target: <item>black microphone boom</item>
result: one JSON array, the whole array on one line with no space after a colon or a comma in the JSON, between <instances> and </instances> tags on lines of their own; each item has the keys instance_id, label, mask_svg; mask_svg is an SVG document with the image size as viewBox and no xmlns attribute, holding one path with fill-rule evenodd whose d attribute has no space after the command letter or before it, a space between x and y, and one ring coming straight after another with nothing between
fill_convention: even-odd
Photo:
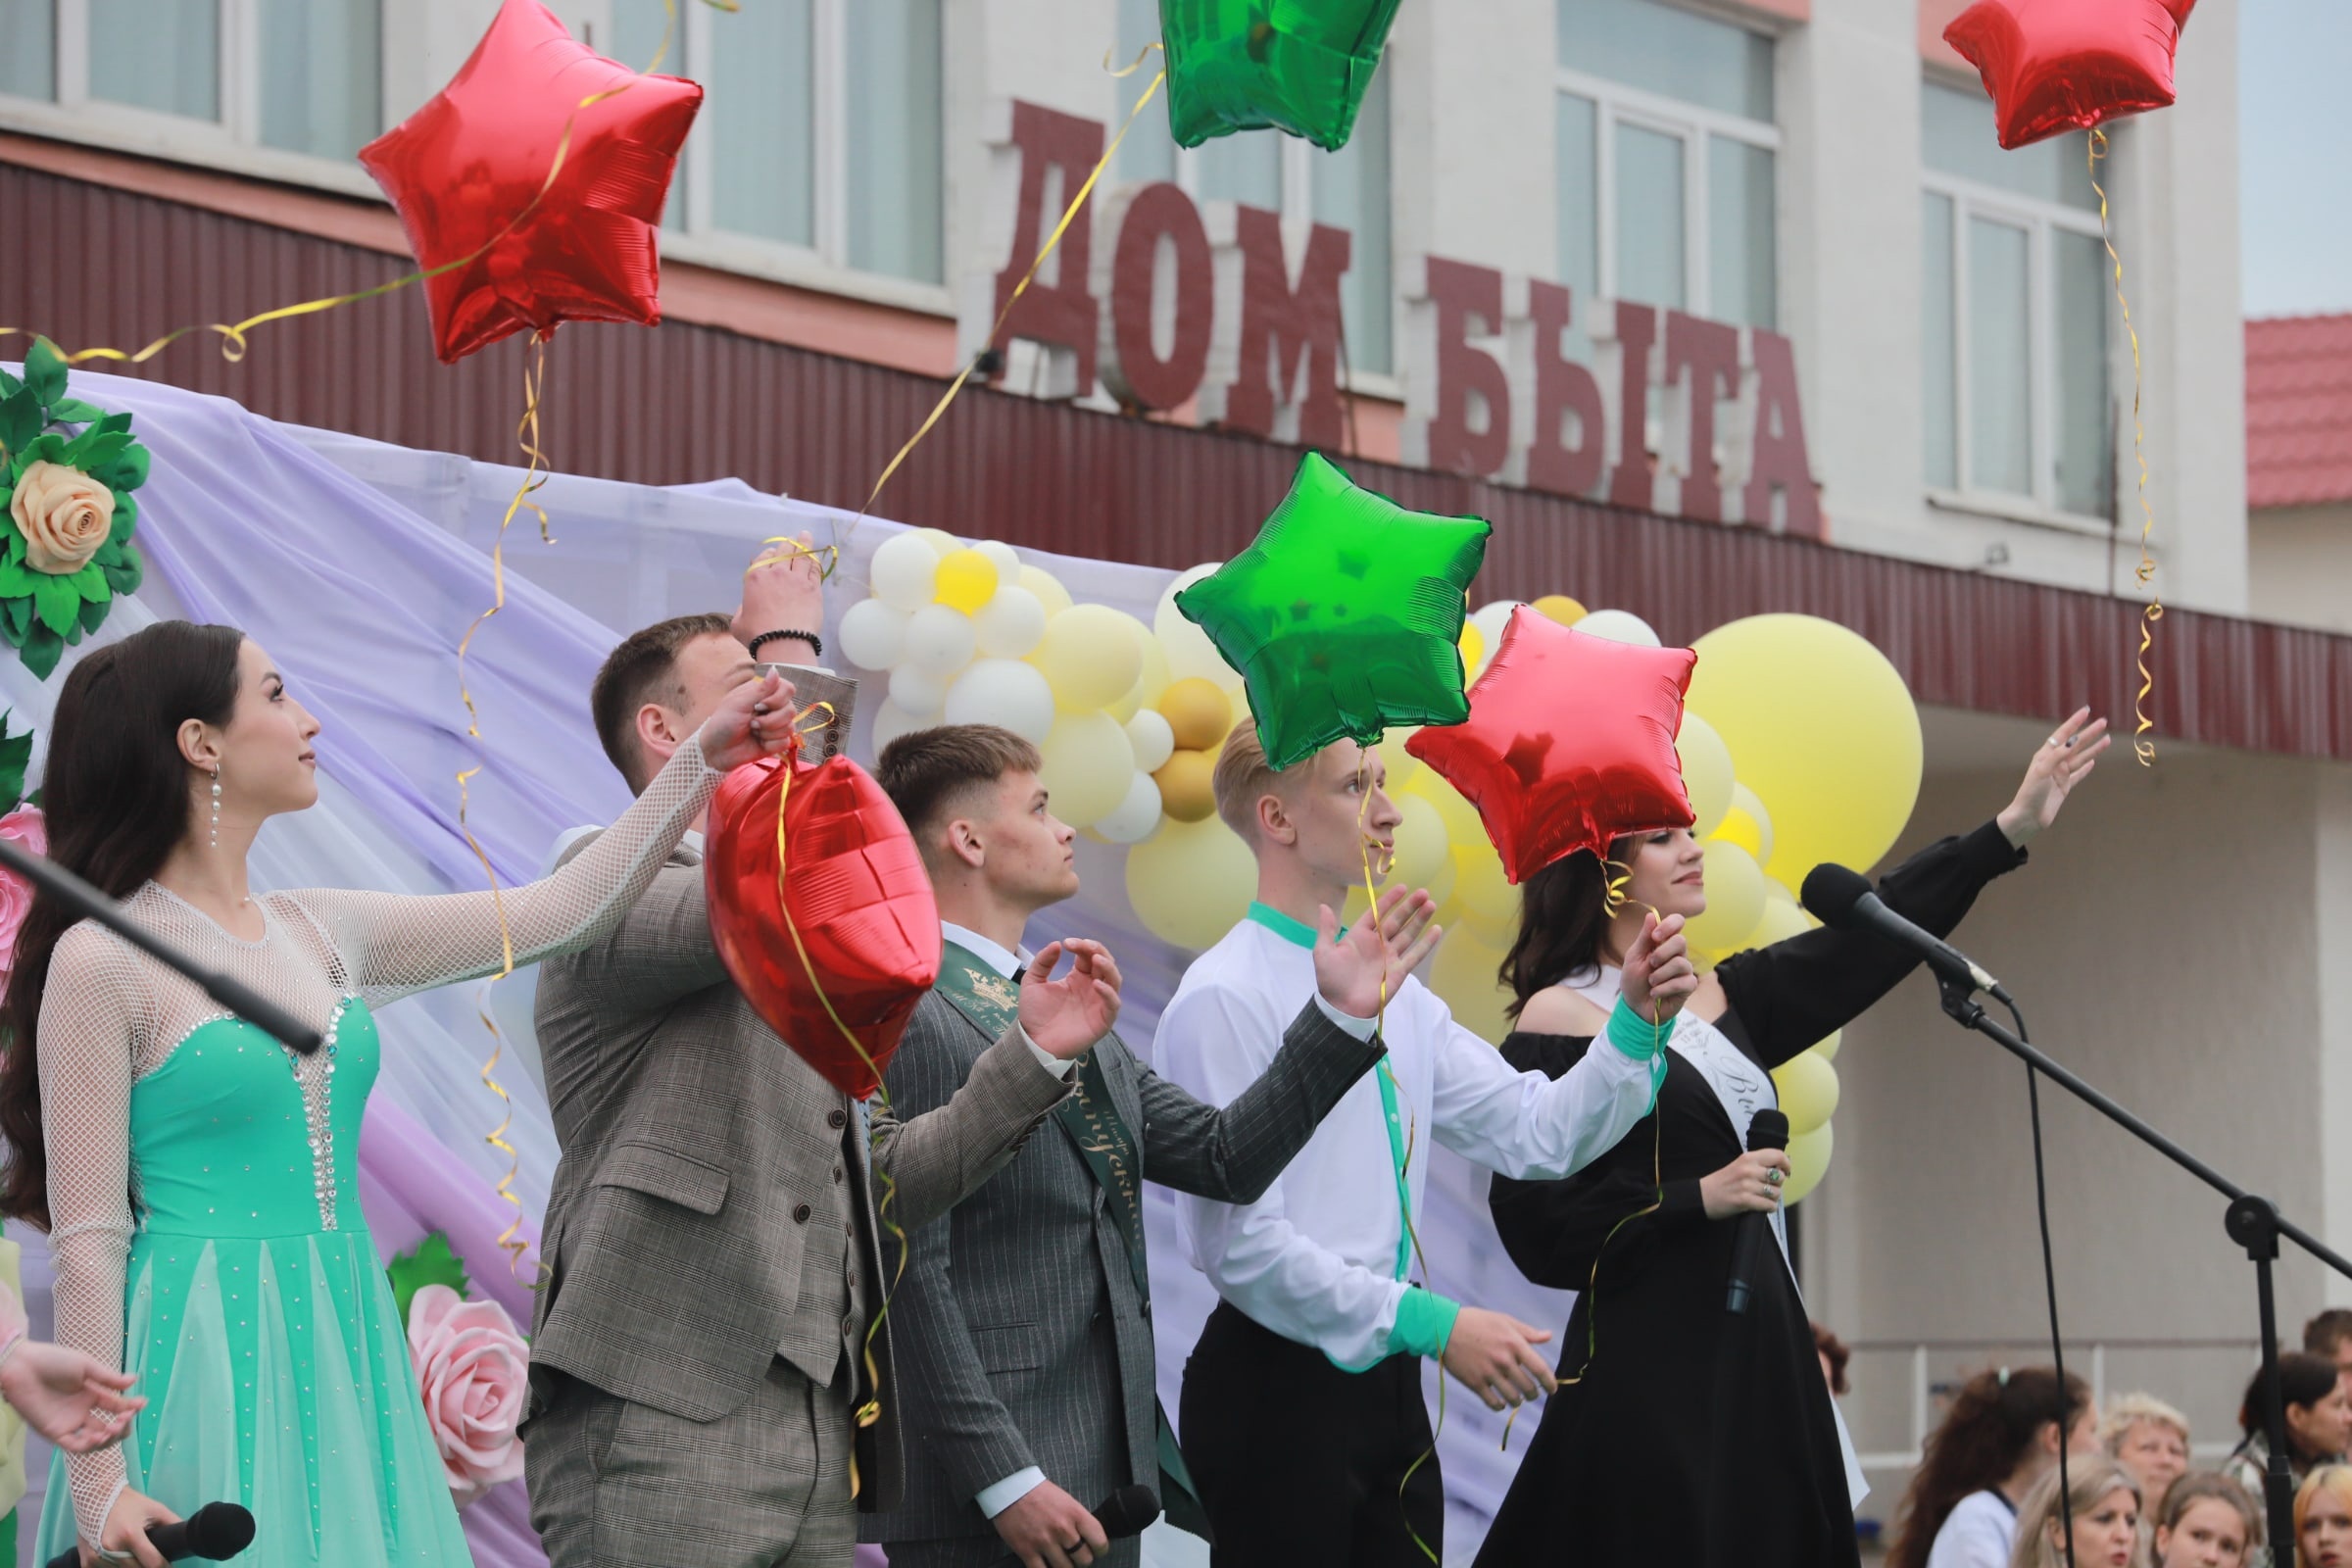
<instances>
[{"instance_id":1,"label":"black microphone boom","mask_svg":"<svg viewBox=\"0 0 2352 1568\"><path fill-rule=\"evenodd\" d=\"M1726 1312L1740 1315L1746 1311L1752 1293L1757 1257L1770 1227L1770 1216L1749 1210L1739 1215L1740 1230L1735 1243L1734 1262L1727 1294ZM1749 1127L1747 1147L1750 1152L1765 1149L1786 1150L1789 1139L1789 1126L1786 1114L1776 1107L1767 1106L1754 1111Z\"/></svg>"},{"instance_id":2,"label":"black microphone boom","mask_svg":"<svg viewBox=\"0 0 2352 1568\"><path fill-rule=\"evenodd\" d=\"M206 1504L181 1523L158 1525L147 1532L150 1543L167 1561L195 1557L218 1561L238 1555L253 1542L257 1530L253 1516L245 1507L233 1502L218 1501ZM52 1558L46 1568L78 1568L79 1548L72 1547Z\"/></svg>"},{"instance_id":3,"label":"black microphone boom","mask_svg":"<svg viewBox=\"0 0 2352 1568\"><path fill-rule=\"evenodd\" d=\"M1862 875L1835 862L1819 864L1805 877L1800 896L1803 906L1830 927L1848 930L1867 930L1918 954L1940 978L1965 985L1972 991L1984 991L2006 1004L2012 1000L2003 985L1966 956L1886 906Z\"/></svg>"}]
</instances>

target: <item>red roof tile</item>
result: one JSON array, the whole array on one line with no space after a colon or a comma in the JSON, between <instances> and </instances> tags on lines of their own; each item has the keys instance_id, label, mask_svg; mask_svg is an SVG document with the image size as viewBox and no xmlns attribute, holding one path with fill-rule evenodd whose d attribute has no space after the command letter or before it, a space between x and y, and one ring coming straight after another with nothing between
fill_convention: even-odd
<instances>
[{"instance_id":1,"label":"red roof tile","mask_svg":"<svg viewBox=\"0 0 2352 1568\"><path fill-rule=\"evenodd\" d=\"M2246 390L2248 503L2254 509L2310 505L2352 500L2352 315L2259 318L2246 323Z\"/></svg>"}]
</instances>

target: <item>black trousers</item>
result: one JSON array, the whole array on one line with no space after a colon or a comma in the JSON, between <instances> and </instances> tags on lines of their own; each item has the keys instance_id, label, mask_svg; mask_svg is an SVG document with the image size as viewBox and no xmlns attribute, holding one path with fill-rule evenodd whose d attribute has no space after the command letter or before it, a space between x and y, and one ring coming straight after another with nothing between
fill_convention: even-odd
<instances>
[{"instance_id":1,"label":"black trousers","mask_svg":"<svg viewBox=\"0 0 2352 1568\"><path fill-rule=\"evenodd\" d=\"M1208 1319L1185 1370L1179 1423L1184 1450L1216 1536L1214 1568L1344 1564L1356 1568L1426 1568L1431 1559L1414 1538L1443 1559L1444 1492L1416 1356L1395 1355L1360 1373L1343 1372L1318 1350L1273 1334L1222 1301Z\"/></svg>"}]
</instances>

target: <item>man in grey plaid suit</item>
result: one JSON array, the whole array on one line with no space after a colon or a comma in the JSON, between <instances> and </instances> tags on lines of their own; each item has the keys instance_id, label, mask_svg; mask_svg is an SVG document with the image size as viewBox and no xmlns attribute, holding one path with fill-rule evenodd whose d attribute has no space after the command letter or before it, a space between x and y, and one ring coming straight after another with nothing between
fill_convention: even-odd
<instances>
[{"instance_id":1,"label":"man in grey plaid suit","mask_svg":"<svg viewBox=\"0 0 2352 1568\"><path fill-rule=\"evenodd\" d=\"M887 1544L893 1568L988 1568L1012 1552L1031 1568L1140 1561L1137 1541L1107 1542L1090 1510L1120 1488L1144 1484L1160 1495L1173 1522L1204 1531L1179 1452L1158 1409L1139 1183L1146 1177L1198 1195L1247 1202L1262 1194L1342 1096L1382 1054L1374 1030L1386 972L1390 991L1429 950L1427 896L1399 897L1345 940L1326 940L1315 955L1320 997L1302 1008L1266 1074L1223 1110L1198 1101L1139 1062L1114 1033L1105 1032L1077 1065L1075 1093L1006 1169L916 1239L894 1307L907 1374L904 1411L913 1441L903 1505L860 1521L862 1539ZM904 735L885 750L876 773L915 834L938 896L947 935L939 983L919 1006L887 1072L894 1101L908 1113L947 1102L978 1080L1024 971L1020 936L1029 915L1077 892L1071 829L1052 816L1034 746L1002 728L965 724Z\"/></svg>"},{"instance_id":2,"label":"man in grey plaid suit","mask_svg":"<svg viewBox=\"0 0 2352 1568\"><path fill-rule=\"evenodd\" d=\"M913 1231L1004 1165L1068 1090L1067 1063L1116 1017L1115 973L1083 952L1070 980L1024 985L1017 1013L951 1104L902 1122L880 1105L869 1111L822 1078L759 1019L725 973L710 938L698 835L693 834L611 939L541 968L535 1015L561 1157L541 1244L547 1268L535 1315L526 1462L535 1524L557 1568L836 1568L853 1560L855 1507L890 1506L902 1487L900 1386L877 1311L888 1259L876 1220L875 1169L895 1183L890 1225ZM638 788L773 641L813 660L821 597L812 564L802 558L754 568L739 616L689 616L636 633L608 660L592 703L607 753ZM834 709L821 740L828 754L845 730L854 686L808 666L785 666L805 710L823 700Z\"/></svg>"}]
</instances>

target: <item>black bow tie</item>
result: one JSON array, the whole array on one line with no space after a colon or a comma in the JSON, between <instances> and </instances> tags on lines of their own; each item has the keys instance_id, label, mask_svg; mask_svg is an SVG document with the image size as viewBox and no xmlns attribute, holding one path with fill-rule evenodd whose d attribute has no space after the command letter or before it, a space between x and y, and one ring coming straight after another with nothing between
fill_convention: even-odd
<instances>
[{"instance_id":1,"label":"black bow tie","mask_svg":"<svg viewBox=\"0 0 2352 1568\"><path fill-rule=\"evenodd\" d=\"M1029 967L1025 964L1017 964L1010 977L1013 984L1017 986L1023 983Z\"/></svg>"}]
</instances>

